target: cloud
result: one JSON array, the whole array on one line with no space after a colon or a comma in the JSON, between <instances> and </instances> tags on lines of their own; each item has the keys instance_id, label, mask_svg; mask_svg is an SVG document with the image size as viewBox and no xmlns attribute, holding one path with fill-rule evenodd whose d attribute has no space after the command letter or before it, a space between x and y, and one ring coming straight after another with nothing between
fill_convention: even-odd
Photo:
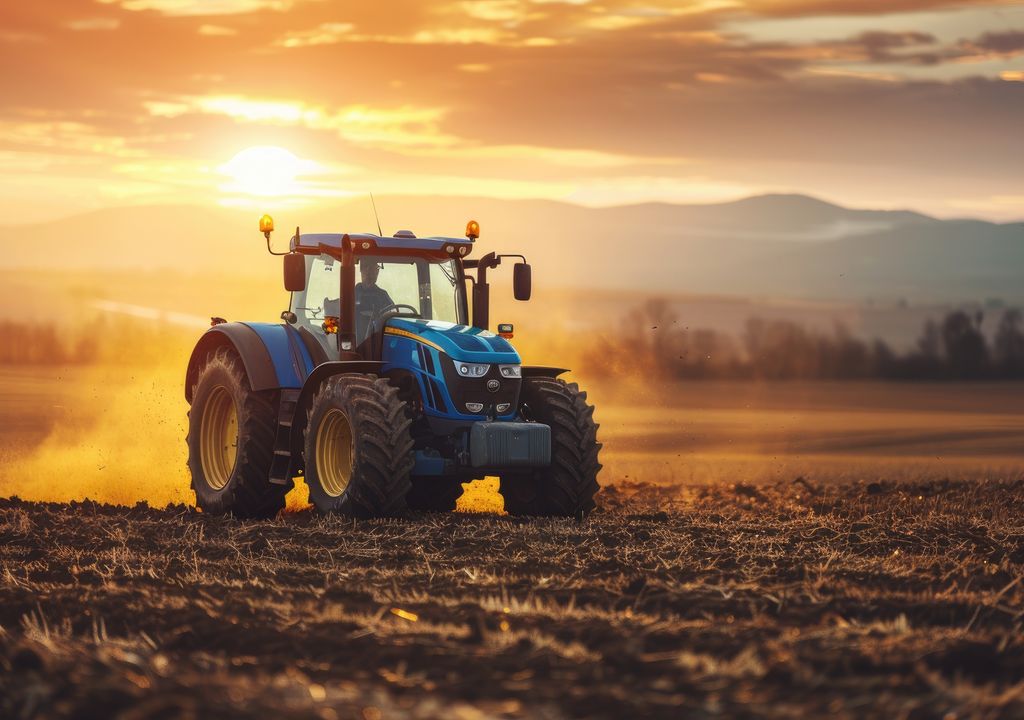
<instances>
[{"instance_id":1,"label":"cloud","mask_svg":"<svg viewBox=\"0 0 1024 720\"><path fill-rule=\"evenodd\" d=\"M1024 31L1007 31L1005 32L988 32L983 34L970 45L984 51L1007 55L1013 55L1024 52Z\"/></svg>"},{"instance_id":2,"label":"cloud","mask_svg":"<svg viewBox=\"0 0 1024 720\"><path fill-rule=\"evenodd\" d=\"M983 8L1002 5L1014 5L1018 0L745 0L731 4L754 14L778 17L806 17L848 15L863 15L874 16L898 13L921 12L969 6Z\"/></svg>"},{"instance_id":3,"label":"cloud","mask_svg":"<svg viewBox=\"0 0 1024 720\"><path fill-rule=\"evenodd\" d=\"M95 125L77 121L39 118L16 121L0 120L0 147L18 150L46 151L52 155L80 155L122 157L137 157L145 155L145 151L138 147L138 139L105 133Z\"/></svg>"},{"instance_id":4,"label":"cloud","mask_svg":"<svg viewBox=\"0 0 1024 720\"><path fill-rule=\"evenodd\" d=\"M359 104L328 110L323 107L292 101L248 98L239 96L201 96L161 101L148 101L147 107L152 115L173 117L190 112L226 116L241 122L301 126L309 129L332 131L348 141L361 145L390 149L413 148L444 148L458 145L459 139L441 132L440 121L446 111L442 108L412 106L406 105L390 108L379 108Z\"/></svg>"},{"instance_id":5,"label":"cloud","mask_svg":"<svg viewBox=\"0 0 1024 720\"><path fill-rule=\"evenodd\" d=\"M405 35L384 33L374 34L354 32L354 26L349 23L324 23L312 29L288 32L274 41L275 45L286 48L300 48L321 45L334 45L344 43L407 45L495 45L536 47L558 45L559 41L553 38L533 37L521 37L513 31L496 27L459 27L420 29Z\"/></svg>"},{"instance_id":6,"label":"cloud","mask_svg":"<svg viewBox=\"0 0 1024 720\"><path fill-rule=\"evenodd\" d=\"M190 113L224 115L242 122L300 126L319 131L330 131L350 144L408 156L437 158L441 160L504 161L527 159L533 162L572 168L617 168L635 166L666 166L684 163L684 159L668 156L633 156L591 149L548 147L535 145L485 144L445 132L443 126L448 109L436 107L402 106L388 108L354 105L332 109L281 100L251 99L234 96L205 96L162 101L148 101L145 106L154 117L175 118Z\"/></svg>"},{"instance_id":7,"label":"cloud","mask_svg":"<svg viewBox=\"0 0 1024 720\"><path fill-rule=\"evenodd\" d=\"M119 6L130 11L154 11L171 16L220 16L246 14L262 10L287 11L303 0L98 0L100 3Z\"/></svg>"},{"instance_id":8,"label":"cloud","mask_svg":"<svg viewBox=\"0 0 1024 720\"><path fill-rule=\"evenodd\" d=\"M1012 139L1024 110L1020 89L1021 30L1024 14L1008 5L998 15L962 2L798 2L627 0L585 2L392 0L388 5L275 0L113 0L92 7L112 31L105 32L72 0L17 4L0 11L0 62L19 71L0 74L0 153L22 153L43 178L42 157L69 164L126 194L135 182L142 197L209 192L216 169L246 147L274 146L330 166L359 168L366 176L437 191L442 178L480 193L559 194L588 202L688 198L698 189L723 194L778 187L813 190L826 185L834 196L915 191L947 194L954 179L967 177L986 198L1018 180L1024 152ZM68 188L88 195L88 186L62 170Z\"/></svg>"},{"instance_id":9,"label":"cloud","mask_svg":"<svg viewBox=\"0 0 1024 720\"><path fill-rule=\"evenodd\" d=\"M121 20L114 18L89 18L69 21L66 25L69 29L76 31L104 31L115 30L121 26Z\"/></svg>"},{"instance_id":10,"label":"cloud","mask_svg":"<svg viewBox=\"0 0 1024 720\"><path fill-rule=\"evenodd\" d=\"M340 42L355 29L352 23L324 23L313 29L301 31L290 31L274 42L275 44L286 48L305 47L318 45L333 44Z\"/></svg>"},{"instance_id":11,"label":"cloud","mask_svg":"<svg viewBox=\"0 0 1024 720\"><path fill-rule=\"evenodd\" d=\"M233 28L219 25L207 24L203 24L198 27L198 32L200 35L211 36L230 36L237 35L238 31Z\"/></svg>"}]
</instances>

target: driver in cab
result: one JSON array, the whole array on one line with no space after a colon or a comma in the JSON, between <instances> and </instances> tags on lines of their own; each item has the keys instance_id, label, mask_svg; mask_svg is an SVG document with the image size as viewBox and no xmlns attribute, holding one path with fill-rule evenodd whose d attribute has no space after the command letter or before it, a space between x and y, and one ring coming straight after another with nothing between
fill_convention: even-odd
<instances>
[{"instance_id":1,"label":"driver in cab","mask_svg":"<svg viewBox=\"0 0 1024 720\"><path fill-rule=\"evenodd\" d=\"M387 291L377 285L380 268L376 260L364 258L360 260L360 275L361 281L355 285L355 308L357 324L357 337L361 339L365 338L373 319L386 308L395 304Z\"/></svg>"}]
</instances>

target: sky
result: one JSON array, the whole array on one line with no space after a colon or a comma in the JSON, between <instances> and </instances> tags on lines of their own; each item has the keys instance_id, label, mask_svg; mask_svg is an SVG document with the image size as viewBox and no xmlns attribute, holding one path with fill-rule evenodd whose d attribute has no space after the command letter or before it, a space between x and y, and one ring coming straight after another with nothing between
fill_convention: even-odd
<instances>
[{"instance_id":1,"label":"sky","mask_svg":"<svg viewBox=\"0 0 1024 720\"><path fill-rule=\"evenodd\" d=\"M857 207L908 208L939 215L1024 220L1024 2L917 0L483 0L477 2L280 0L50 0L3 3L0 21L0 225L37 223L100 208L155 204L219 205L260 211L325 204L359 193L558 199L595 207L646 202L716 202L767 192L800 192Z\"/></svg>"}]
</instances>

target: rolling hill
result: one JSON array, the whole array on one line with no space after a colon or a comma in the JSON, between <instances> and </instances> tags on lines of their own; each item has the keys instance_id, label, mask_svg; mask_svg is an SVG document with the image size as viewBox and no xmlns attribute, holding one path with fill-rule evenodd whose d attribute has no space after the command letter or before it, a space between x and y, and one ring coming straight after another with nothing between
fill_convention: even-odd
<instances>
[{"instance_id":1,"label":"rolling hill","mask_svg":"<svg viewBox=\"0 0 1024 720\"><path fill-rule=\"evenodd\" d=\"M534 265L536 281L549 286L862 301L967 302L997 297L1013 303L1024 302L1024 223L998 224L973 220L940 220L912 212L850 209L800 195L765 195L727 203L704 205L648 204L595 209L551 201L466 198L382 197L377 200L385 233L408 228L420 234L459 235L468 217L481 221L481 251L524 252ZM80 271L173 271L200 274L228 272L237 276L264 276L270 262L252 212L216 208L149 206L101 210L45 224L10 227L0 230L0 269L26 268ZM327 208L273 212L279 229L274 246L283 248L295 224L308 231L366 231L376 228L367 198L354 198Z\"/></svg>"}]
</instances>

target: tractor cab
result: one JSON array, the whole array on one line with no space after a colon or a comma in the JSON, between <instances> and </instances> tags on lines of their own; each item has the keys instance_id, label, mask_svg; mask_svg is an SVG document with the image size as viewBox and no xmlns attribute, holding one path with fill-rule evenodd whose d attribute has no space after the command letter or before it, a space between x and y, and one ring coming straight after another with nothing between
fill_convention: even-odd
<instances>
[{"instance_id":1,"label":"tractor cab","mask_svg":"<svg viewBox=\"0 0 1024 720\"><path fill-rule=\"evenodd\" d=\"M402 231L389 238L371 235L315 234L297 235L292 238L290 255L286 257L286 287L292 291L289 312L284 315L304 338L317 341L307 343L321 361L347 359L380 360L384 330L392 318L433 321L465 326L470 324L467 306L466 282L462 260L472 247L469 242L448 238L418 238L410 231ZM351 266L346 266L346 248L350 248L348 255Z\"/></svg>"},{"instance_id":2,"label":"tractor cab","mask_svg":"<svg viewBox=\"0 0 1024 720\"><path fill-rule=\"evenodd\" d=\"M216 321L194 348L186 375L185 394L189 404L189 464L198 505L205 511L263 518L276 512L296 476L303 476L312 502L320 511L367 517L400 515L406 510L452 510L465 482L491 475L500 477L507 510L512 514L581 516L593 509L599 463L593 409L577 386L557 378L565 369L524 365L511 340L511 325L489 331L489 271L512 257L514 298L524 302L531 297L531 270L523 256L490 254L470 259L480 231L476 221L468 223L465 238L419 237L407 230L393 234L295 232L283 257L285 288L291 295L281 324ZM259 222L269 251L273 220L265 215Z\"/></svg>"}]
</instances>

